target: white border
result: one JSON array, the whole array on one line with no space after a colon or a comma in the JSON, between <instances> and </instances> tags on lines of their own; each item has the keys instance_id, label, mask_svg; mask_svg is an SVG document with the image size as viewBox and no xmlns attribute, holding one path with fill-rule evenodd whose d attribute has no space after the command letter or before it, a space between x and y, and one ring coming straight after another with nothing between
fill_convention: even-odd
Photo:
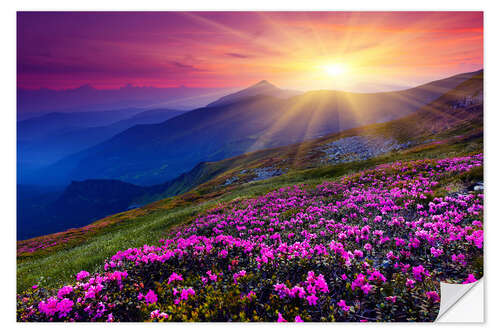
<instances>
[{"instance_id":1,"label":"white border","mask_svg":"<svg viewBox=\"0 0 500 333\"><path fill-rule=\"evenodd\" d=\"M482 323L484 320L484 278L476 282L470 284L456 285L441 283L441 305L439 314L436 321L440 323ZM447 289L451 294L455 293L455 295L450 295L449 304L444 304L445 296L444 298L443 293Z\"/></svg>"},{"instance_id":2,"label":"white border","mask_svg":"<svg viewBox=\"0 0 500 333\"><path fill-rule=\"evenodd\" d=\"M498 166L500 162L497 144L500 140L498 127L500 123L499 86L498 82L500 58L498 36L500 29L499 1L426 0L412 1L390 0L382 1L368 1L352 0L339 2L314 0L288 1L250 0L244 3L239 3L234 0L162 1L103 1L91 0L83 1L41 0L7 1L1 3L0 18L2 37L0 94L1 98L0 117L0 141L2 158L0 176L2 209L0 214L3 258L0 280L3 293L0 304L2 323L5 331L18 330L32 330L57 332L69 329L79 332L91 330L132 331L142 328L144 324L103 325L97 324L63 325L45 324L15 324L15 181L15 155L16 149L15 124L16 104L15 99L16 87L16 10L23 10L167 10L369 10L386 11L395 10L485 10L485 28L485 141L486 212L485 235L486 252L485 273L492 282L486 284L487 291L485 315L486 325L431 324L356 324L355 329L378 330L389 332L432 330L452 329L457 332L492 328L498 320L499 310L494 296L500 295L498 279L499 264L494 260L488 261L498 250L498 243L500 216L494 206L499 199L498 194L500 187ZM172 330L195 331L225 331L252 332L256 329L286 330L287 333L306 330L340 330L355 328L350 324L313 324L299 325L253 324L249 325L239 324L228 325L220 324L171 324L167 325L148 325L146 329L158 331Z\"/></svg>"}]
</instances>

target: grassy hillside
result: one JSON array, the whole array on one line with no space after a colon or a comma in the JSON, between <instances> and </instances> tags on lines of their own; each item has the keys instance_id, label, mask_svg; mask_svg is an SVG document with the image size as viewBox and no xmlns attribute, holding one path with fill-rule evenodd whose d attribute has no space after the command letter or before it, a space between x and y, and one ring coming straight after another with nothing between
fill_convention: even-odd
<instances>
[{"instance_id":1,"label":"grassy hillside","mask_svg":"<svg viewBox=\"0 0 500 333\"><path fill-rule=\"evenodd\" d=\"M406 161L427 158L439 158L468 155L482 152L482 74L465 82L454 91L445 95L413 115L399 120L367 126L289 146L259 151L216 162L203 163L178 182L170 194L186 192L170 198L160 200L140 208L109 216L85 227L18 242L17 287L20 292L34 284L55 287L67 282L80 270L94 271L99 269L105 259L119 250L154 243L165 236L171 227L189 223L199 214L223 203L238 202L245 198L251 198L282 187L305 183L311 186L381 164L396 161ZM348 152L342 156L329 159L327 146L348 138L375 137L390 140L389 148L397 145L398 149L385 152ZM482 178L482 168L470 174L446 180L442 185L456 188L465 188Z\"/></svg>"}]
</instances>

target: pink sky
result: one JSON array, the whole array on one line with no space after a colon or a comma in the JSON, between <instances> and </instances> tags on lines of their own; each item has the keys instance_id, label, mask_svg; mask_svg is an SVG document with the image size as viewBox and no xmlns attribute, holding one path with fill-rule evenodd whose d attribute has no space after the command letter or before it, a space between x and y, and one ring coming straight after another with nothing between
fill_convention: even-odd
<instances>
[{"instance_id":1,"label":"pink sky","mask_svg":"<svg viewBox=\"0 0 500 333\"><path fill-rule=\"evenodd\" d=\"M463 72L477 70L483 67L483 16L481 12L86 12L82 13L70 12L19 12L18 17L18 87L35 89L43 87L57 89L73 88L86 84L99 88L117 88L128 83L141 86L171 87L180 85L202 87L243 87L265 79L281 87L306 90L315 89L339 89L355 91L377 91L403 88ZM330 66L342 68L342 75L331 75L326 69Z\"/></svg>"}]
</instances>

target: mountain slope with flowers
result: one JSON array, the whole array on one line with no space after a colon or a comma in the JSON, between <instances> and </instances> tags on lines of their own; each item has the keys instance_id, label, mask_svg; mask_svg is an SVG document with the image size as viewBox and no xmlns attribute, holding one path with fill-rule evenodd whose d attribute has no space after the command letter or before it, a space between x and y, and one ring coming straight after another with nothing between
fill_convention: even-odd
<instances>
[{"instance_id":1,"label":"mountain slope with flowers","mask_svg":"<svg viewBox=\"0 0 500 333\"><path fill-rule=\"evenodd\" d=\"M53 292L40 286L33 286L32 290L18 296L18 320L27 321L250 321L433 321L439 310L439 281L470 283L482 276L482 206L483 194L457 191L439 197L439 188L446 184L446 190L451 191L449 179L464 177L482 168L482 154L434 160L430 159L386 164L329 182L314 186L300 185L282 188L251 199L241 199L217 206L200 215L191 224L171 230L157 247L146 245L117 252L103 263L102 270L90 277L86 270L78 273L74 282Z\"/></svg>"},{"instance_id":2,"label":"mountain slope with flowers","mask_svg":"<svg viewBox=\"0 0 500 333\"><path fill-rule=\"evenodd\" d=\"M420 111L417 116L351 130L295 145L255 152L217 162L202 163L189 173L172 182L166 191L158 198L175 195L136 209L110 216L84 227L18 242L19 269L25 273L17 280L21 289L32 283L49 266L52 273L47 277L52 284L82 265L88 269L110 254L109 243L113 244L112 249L118 249L125 244L138 245L131 240L146 241L156 241L159 233L172 224L189 221L194 215L218 201L263 194L278 187L306 182L317 183L325 179L333 179L347 173L359 171L377 164L400 160L409 160L423 158L435 158L467 154L482 151L482 99L475 103L463 103L467 96L482 97L482 74L469 80ZM347 152L350 159L328 160L324 147L345 139L372 135L390 137L404 143L413 140L411 145L372 156L361 156ZM72 249L77 259L66 263L59 251ZM283 170L282 174L267 172L269 178L258 179L258 173L265 174L264 170ZM142 225L148 236L130 231L138 225ZM147 224L158 219L164 220L157 229ZM47 265L52 260L63 265ZM107 245L92 246L100 241ZM148 201L155 201L153 196Z\"/></svg>"},{"instance_id":3,"label":"mountain slope with flowers","mask_svg":"<svg viewBox=\"0 0 500 333\"><path fill-rule=\"evenodd\" d=\"M469 80L412 116L386 123L367 126L295 145L261 151L217 162L205 163L176 186L181 194L105 218L87 226L18 243L18 320L39 321L55 320L162 321L210 320L301 321L432 321L439 311L439 281L466 283L482 277L482 74Z\"/></svg>"}]
</instances>

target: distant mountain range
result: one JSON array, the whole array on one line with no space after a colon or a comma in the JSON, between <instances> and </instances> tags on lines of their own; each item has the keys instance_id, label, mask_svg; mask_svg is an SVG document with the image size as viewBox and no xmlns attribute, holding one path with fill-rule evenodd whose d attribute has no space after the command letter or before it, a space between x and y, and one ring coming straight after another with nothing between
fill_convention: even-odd
<instances>
[{"instance_id":1,"label":"distant mountain range","mask_svg":"<svg viewBox=\"0 0 500 333\"><path fill-rule=\"evenodd\" d=\"M140 185L151 185L165 182L178 176L204 161L214 161L261 149L282 146L368 124L387 121L408 115L436 99L478 73L474 72L462 74L403 91L366 94L324 90L308 92L283 99L288 92L278 92L275 87L265 81L215 102L210 106L193 110L158 124L140 125L128 129L107 140L81 152L70 156L43 170L40 180L53 184L67 184L72 180L82 180L96 178L116 179ZM270 91L272 96L263 94L253 95L260 90Z\"/></svg>"},{"instance_id":2,"label":"distant mountain range","mask_svg":"<svg viewBox=\"0 0 500 333\"><path fill-rule=\"evenodd\" d=\"M105 216L140 206L159 199L184 193L194 188L200 193L216 192L221 189L251 181L275 176L293 170L314 168L325 162L325 147L342 142L348 145L349 138L357 139L377 137L381 144L390 142L400 149L408 149L436 139L430 140L428 138L452 138L481 137L482 131L483 76L480 71L416 111L406 116L384 123L377 123L327 135L320 138L281 147L263 150L213 162L201 162L189 171L173 179L158 185L140 186L116 180L104 179L90 179L82 181L74 181L63 190L54 188L41 190L34 186L18 186L18 201L23 199L23 207L18 207L18 220L22 228L18 228L18 238L22 239L81 226ZM358 149L346 146L348 158L357 158L351 154ZM463 77L456 77L452 80L461 81ZM380 154L386 150L376 147Z\"/></svg>"},{"instance_id":3,"label":"distant mountain range","mask_svg":"<svg viewBox=\"0 0 500 333\"><path fill-rule=\"evenodd\" d=\"M18 182L23 184L34 182L30 176L35 171L54 163L70 154L83 150L108 139L126 129L139 124L148 124L159 123L179 115L187 111L164 109L159 109L143 111L139 109L127 109L123 110L68 113L52 113L18 122L17 127L18 175Z\"/></svg>"},{"instance_id":4,"label":"distant mountain range","mask_svg":"<svg viewBox=\"0 0 500 333\"><path fill-rule=\"evenodd\" d=\"M18 119L22 120L52 112L82 112L110 110L129 108L139 108L143 109L164 108L187 110L203 106L222 96L235 91L235 88L199 88L182 86L169 88L141 87L129 85L116 89L97 89L89 85L71 89L58 90L48 89L26 89L18 88L17 93L17 105Z\"/></svg>"}]
</instances>

